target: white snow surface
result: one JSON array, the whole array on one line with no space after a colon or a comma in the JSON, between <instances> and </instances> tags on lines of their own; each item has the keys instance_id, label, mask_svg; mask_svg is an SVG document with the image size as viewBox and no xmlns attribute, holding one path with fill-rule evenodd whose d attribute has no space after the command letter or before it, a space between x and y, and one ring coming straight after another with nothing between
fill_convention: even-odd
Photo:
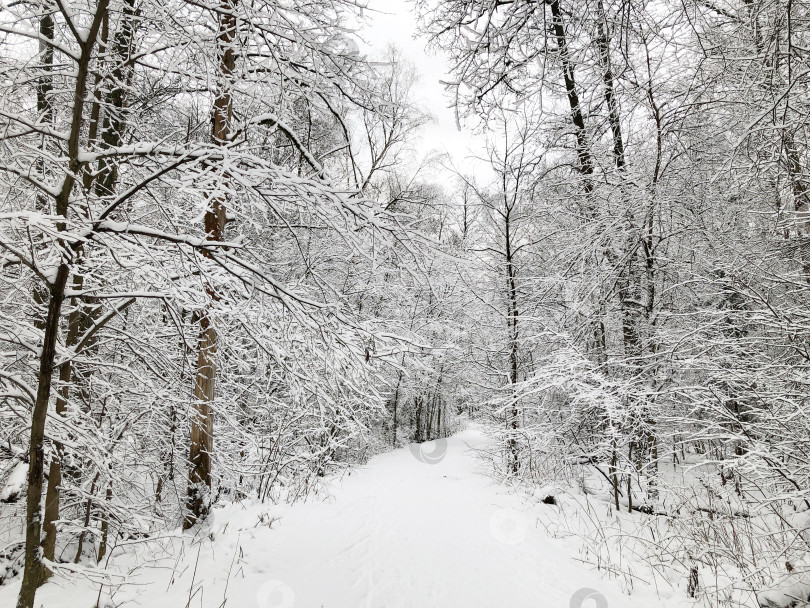
<instances>
[{"instance_id":1,"label":"white snow surface","mask_svg":"<svg viewBox=\"0 0 810 608\"><path fill-rule=\"evenodd\" d=\"M290 506L235 502L218 508L203 526L188 533L175 532L171 537L116 548L107 570L122 573L124 585L102 587L100 606L287 608L636 608L690 606L694 604L677 591L662 599L651 589L640 584L627 596L617 583L577 560L580 543L575 538L553 539L535 524L537 510L559 507L529 502L489 477L490 466L474 452L489 441L480 428L472 427L436 445L411 446L372 458L368 464L330 483L328 496ZM89 570L88 576L54 577L37 592L37 606L83 608L97 606L100 584ZM14 606L20 580L0 588L0 606Z\"/></svg>"},{"instance_id":2,"label":"white snow surface","mask_svg":"<svg viewBox=\"0 0 810 608\"><path fill-rule=\"evenodd\" d=\"M0 490L0 502L5 502L20 496L24 490L27 478L28 465L22 461L16 463L11 470L5 483Z\"/></svg>"}]
</instances>

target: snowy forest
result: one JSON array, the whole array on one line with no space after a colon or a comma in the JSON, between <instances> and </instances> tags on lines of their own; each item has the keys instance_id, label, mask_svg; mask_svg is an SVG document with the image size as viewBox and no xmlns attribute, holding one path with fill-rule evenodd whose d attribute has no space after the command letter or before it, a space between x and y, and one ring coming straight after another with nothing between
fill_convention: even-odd
<instances>
[{"instance_id":1,"label":"snowy forest","mask_svg":"<svg viewBox=\"0 0 810 608\"><path fill-rule=\"evenodd\" d=\"M490 608L799 607L810 603L810 3L802 0L0 0L0 607ZM367 42L387 11L421 52ZM441 149L437 114L473 143L465 157ZM427 101L420 91L430 66L444 75L427 79L442 95Z\"/></svg>"}]
</instances>

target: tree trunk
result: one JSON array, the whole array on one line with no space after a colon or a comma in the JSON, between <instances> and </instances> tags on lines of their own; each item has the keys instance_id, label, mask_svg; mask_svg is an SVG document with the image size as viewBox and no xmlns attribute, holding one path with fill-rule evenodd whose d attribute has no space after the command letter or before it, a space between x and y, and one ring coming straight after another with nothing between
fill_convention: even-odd
<instances>
[{"instance_id":1,"label":"tree trunk","mask_svg":"<svg viewBox=\"0 0 810 608\"><path fill-rule=\"evenodd\" d=\"M507 305L507 317L509 348L509 377L510 385L514 388L518 381L518 337L518 311L516 281L513 253L511 215L511 208L505 215L505 245L506 261ZM519 427L519 414L516 396L513 392L513 400L508 417L509 437L508 443L509 453L509 469L511 473L516 475L519 471L520 464L519 459L519 448L517 438L517 431Z\"/></svg>"},{"instance_id":2,"label":"tree trunk","mask_svg":"<svg viewBox=\"0 0 810 608\"><path fill-rule=\"evenodd\" d=\"M399 374L396 388L393 397L393 418L392 441L392 447L397 448L397 436L398 414L398 403L399 393L402 376L402 372L400 370Z\"/></svg>"},{"instance_id":3,"label":"tree trunk","mask_svg":"<svg viewBox=\"0 0 810 608\"><path fill-rule=\"evenodd\" d=\"M60 503L60 495L62 480L62 462L64 447L60 441L54 440L50 462L45 504L43 526L45 537L43 541L43 552L46 559L53 561L55 557L56 531L55 521L59 519ZM59 375L60 385L56 400L55 409L57 416L61 416L65 414L69 392L69 385L73 376L73 365L69 360L62 364ZM73 302L75 307L69 317L66 343L67 347L73 347L78 343L80 322L82 313L81 304L74 297ZM81 291L84 278L80 275L73 275L72 290ZM43 580L48 578L51 573L43 574Z\"/></svg>"},{"instance_id":4,"label":"tree trunk","mask_svg":"<svg viewBox=\"0 0 810 608\"><path fill-rule=\"evenodd\" d=\"M41 38L39 46L43 68L46 72L50 72L53 67L54 55L53 47L45 41L54 39L54 21L52 15L47 13L40 16L39 31ZM40 78L37 87L37 111L39 121L45 125L53 122L53 109L50 101L49 95L53 88L52 76L48 74ZM47 307L48 289L44 286L37 283L33 290L33 300L38 305L34 324L39 330L44 330L45 317L41 315L40 310ZM36 210L41 213L48 213L48 198L43 193L39 192L36 197ZM38 158L36 163L38 172L44 180L46 171L43 158ZM43 139L42 145L43 151L47 151L47 139Z\"/></svg>"},{"instance_id":5,"label":"tree trunk","mask_svg":"<svg viewBox=\"0 0 810 608\"><path fill-rule=\"evenodd\" d=\"M101 537L97 559L97 564L100 564L106 555L109 544L109 514L105 514L102 519L101 528ZM109 503L112 499L112 489L111 480L108 480L105 496L106 503Z\"/></svg>"},{"instance_id":6,"label":"tree trunk","mask_svg":"<svg viewBox=\"0 0 810 608\"><path fill-rule=\"evenodd\" d=\"M43 564L40 544L41 536L41 509L44 463L44 453L45 431L61 313L61 308L70 267L63 262L59 267L55 280L50 290L49 306L44 329L44 341L40 358L38 390L32 416L30 437L26 519L26 540L24 573L17 608L33 608L36 589L47 578L46 569Z\"/></svg>"},{"instance_id":7,"label":"tree trunk","mask_svg":"<svg viewBox=\"0 0 810 608\"><path fill-rule=\"evenodd\" d=\"M62 305L70 272L69 260L66 256L75 255L77 246L69 244L60 237L59 244L63 256L48 294L48 310L44 325L44 337L40 360L38 386L32 417L30 435L26 522L25 566L16 608L33 608L36 589L46 578L41 545L42 519L42 495L44 466L45 430L53 376ZM93 20L86 32L86 38L77 66L70 131L67 143L68 171L60 191L55 198L56 215L67 219L71 194L82 165L79 155L84 106L90 62L102 19L107 13L108 0L99 0ZM57 221L57 231L62 232L66 229L65 220Z\"/></svg>"},{"instance_id":8,"label":"tree trunk","mask_svg":"<svg viewBox=\"0 0 810 608\"><path fill-rule=\"evenodd\" d=\"M616 511L618 512L620 508L619 499L620 494L618 470L618 458L617 441L615 435L614 435L611 442L611 458L609 470L612 486Z\"/></svg>"},{"instance_id":9,"label":"tree trunk","mask_svg":"<svg viewBox=\"0 0 810 608\"><path fill-rule=\"evenodd\" d=\"M194 391L195 410L191 421L190 470L188 490L187 511L184 521L184 529L188 529L207 516L210 505L211 471L211 454L213 446L213 421L210 403L214 400L215 390L217 339L216 322L213 311L210 309L201 315L199 348ZM220 5L218 34L217 38L219 57L219 85L213 108L212 139L215 144L226 146L229 140L232 126L232 81L236 57L234 49L236 34L236 20L233 3L224 0ZM205 215L206 241L222 241L226 221L225 196L221 195L212 198ZM216 301L218 296L210 285L206 290L211 301ZM210 252L203 250L203 256L210 257Z\"/></svg>"},{"instance_id":10,"label":"tree trunk","mask_svg":"<svg viewBox=\"0 0 810 608\"><path fill-rule=\"evenodd\" d=\"M131 82L133 70L122 68L121 63L129 59L131 47L134 42L135 26L132 18L135 14L134 0L126 0L122 21L114 39L113 56L118 59L113 71L113 88L107 95L105 100L107 108L104 126L101 130L102 147L107 148L121 145L126 124L123 113L126 105L126 90ZM43 542L44 557L52 561L55 557L56 533L55 521L59 518L64 448L61 442L54 441L54 453L50 461L43 526L46 535ZM78 343L82 333L90 329L97 318L101 307L88 308L79 298L73 298L74 307L69 318L67 332L66 346L75 347ZM96 172L85 171L83 185L86 190L93 186L99 196L111 195L116 189L118 173L116 163L110 160L100 160ZM69 385L74 378L86 378L86 374L76 370L72 360L62 364L60 371L60 387L55 406L56 413L61 416L65 413L69 397ZM98 88L101 78L97 73L95 85L96 89L88 132L88 145L96 145L98 138L100 107ZM109 16L104 14L98 43L99 55L107 56ZM84 277L77 273L73 279L72 291L81 292ZM77 261L82 257L82 247L77 247ZM89 350L89 343L83 350Z\"/></svg>"},{"instance_id":11,"label":"tree trunk","mask_svg":"<svg viewBox=\"0 0 810 608\"><path fill-rule=\"evenodd\" d=\"M60 460L61 444L55 447L57 453L52 455L50 468L43 527L45 531L44 550L44 556L48 559L53 559L55 541L52 521L58 518L58 503L56 507L55 517L53 510L54 501L51 486L55 487L62 482L60 473L54 471L54 462ZM37 108L40 119L44 124L52 121L53 112L48 96L52 88L52 80L49 76L41 79L37 89ZM52 15L47 14L42 16L40 20L40 34L44 40L54 40L54 23ZM40 47L43 63L49 71L53 63L53 48L41 40ZM49 290L43 288L34 288L34 300L39 304L45 304ZM39 211L46 213L47 200L43 194L37 194L37 207ZM50 574L49 570L43 569L42 574L42 581L46 580ZM44 319L40 319L36 324L40 329L44 329ZM60 372L60 382L65 372L64 367ZM44 163L40 158L41 169L44 174ZM59 413L59 402L56 409ZM43 149L47 145L43 141Z\"/></svg>"},{"instance_id":12,"label":"tree trunk","mask_svg":"<svg viewBox=\"0 0 810 608\"><path fill-rule=\"evenodd\" d=\"M416 422L414 440L417 442L421 442L423 439L422 424L422 397L415 397L415 424Z\"/></svg>"},{"instance_id":13,"label":"tree trunk","mask_svg":"<svg viewBox=\"0 0 810 608\"><path fill-rule=\"evenodd\" d=\"M584 179L584 189L586 196L591 194L593 188L592 179L594 164L589 147L582 110L576 86L574 67L571 61L562 12L559 0L552 0L548 3L551 10L554 33L563 70L563 75L569 104L571 120L575 130L577 156L579 161L578 170Z\"/></svg>"},{"instance_id":14,"label":"tree trunk","mask_svg":"<svg viewBox=\"0 0 810 608\"><path fill-rule=\"evenodd\" d=\"M577 170L583 178L583 191L586 199L584 206L588 217L593 220L597 214L591 197L594 188L593 184L594 160L591 153L582 109L576 85L576 80L574 68L570 55L562 10L559 0L551 0L548 4L551 10L553 30L563 72L563 77L570 114L570 119L575 132L578 163ZM596 350L596 357L600 364L606 363L606 339L602 314L602 305L600 301L597 312L598 318L594 324L593 331L593 337ZM623 159L623 146L621 150Z\"/></svg>"}]
</instances>

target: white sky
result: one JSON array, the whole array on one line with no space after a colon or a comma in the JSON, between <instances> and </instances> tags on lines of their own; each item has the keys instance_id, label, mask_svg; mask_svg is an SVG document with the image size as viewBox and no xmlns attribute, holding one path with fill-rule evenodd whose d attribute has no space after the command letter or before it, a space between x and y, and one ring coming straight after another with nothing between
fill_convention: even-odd
<instances>
[{"instance_id":1,"label":"white sky","mask_svg":"<svg viewBox=\"0 0 810 608\"><path fill-rule=\"evenodd\" d=\"M422 128L420 140L413 144L419 157L423 157L433 151L448 153L456 167L465 172L480 172L485 169L480 161L473 160L472 156L484 156L484 137L473 133L462 124L462 132L458 130L450 96L439 82L448 79L449 64L443 53L426 50L427 41L423 38L416 38L416 24L412 5L406 0L366 0L370 10L365 12L370 24L359 33L370 45L369 57L383 54L389 45L395 45L401 52L403 57L415 66L421 78L415 88L415 101L429 111L436 121Z\"/></svg>"}]
</instances>

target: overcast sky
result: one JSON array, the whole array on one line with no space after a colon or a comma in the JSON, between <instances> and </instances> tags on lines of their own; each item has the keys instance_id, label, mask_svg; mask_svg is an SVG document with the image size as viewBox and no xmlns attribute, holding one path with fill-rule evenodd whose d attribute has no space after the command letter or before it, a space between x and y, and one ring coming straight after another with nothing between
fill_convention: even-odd
<instances>
[{"instance_id":1,"label":"overcast sky","mask_svg":"<svg viewBox=\"0 0 810 608\"><path fill-rule=\"evenodd\" d=\"M434 150L450 154L455 165L466 172L481 171L481 163L470 159L471 155L483 155L483 137L474 135L467 128L460 132L456 126L455 113L451 107L451 99L439 81L448 79L448 63L444 54L427 50L425 38L415 38L416 24L412 5L406 0L367 0L370 10L366 12L370 24L359 33L371 46L370 55L383 54L388 45L392 44L400 49L404 58L413 63L420 75L420 80L416 88L416 101L434 116L435 122L423 128L420 141L414 144L420 157Z\"/></svg>"}]
</instances>

